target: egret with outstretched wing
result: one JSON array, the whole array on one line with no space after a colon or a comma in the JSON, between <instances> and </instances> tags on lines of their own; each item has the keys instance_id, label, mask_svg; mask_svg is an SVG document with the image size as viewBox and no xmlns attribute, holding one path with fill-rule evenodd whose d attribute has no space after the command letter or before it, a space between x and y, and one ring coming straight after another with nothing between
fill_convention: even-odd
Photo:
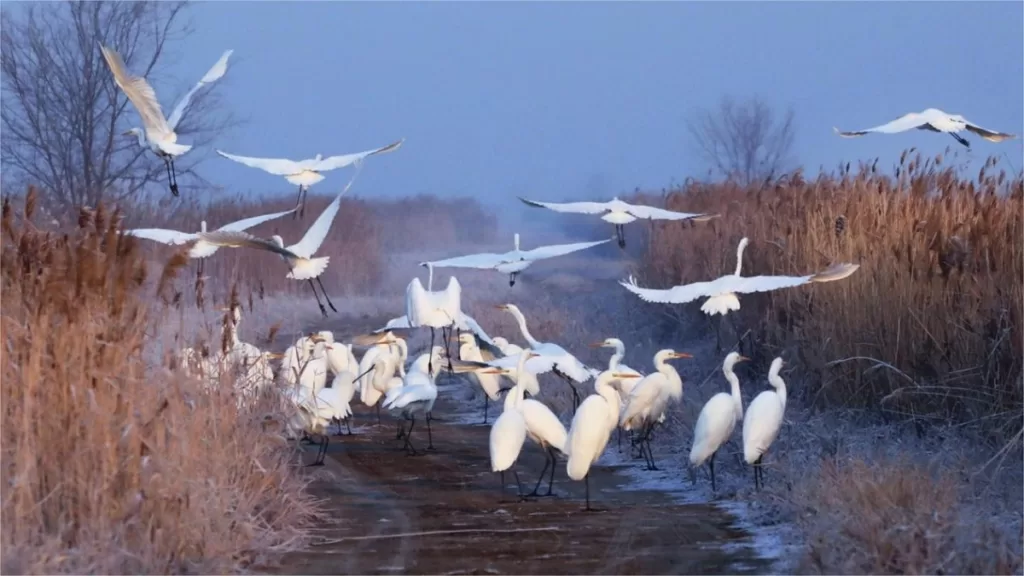
<instances>
[{"instance_id":1,"label":"egret with outstretched wing","mask_svg":"<svg viewBox=\"0 0 1024 576\"><path fill-rule=\"evenodd\" d=\"M677 212L649 206L629 204L615 197L610 201L604 202L570 202L562 203L534 201L519 197L521 201L530 206L546 208L561 213L572 213L594 215L601 214L601 219L614 225L618 244L621 248L625 248L624 225L640 219L651 220L671 220L675 221L688 220L699 222L706 221L718 215L708 214Z\"/></svg>"},{"instance_id":2,"label":"egret with outstretched wing","mask_svg":"<svg viewBox=\"0 0 1024 576\"><path fill-rule=\"evenodd\" d=\"M745 293L762 292L797 286L813 282L830 282L848 277L859 268L859 264L842 263L834 265L819 273L802 276L758 276L746 277L740 276L743 251L749 240L744 238L740 241L737 251L737 266L734 274L729 274L708 282L700 282L678 286L668 289L652 289L639 287L632 275L626 282L620 282L626 289L648 302L680 304L707 297L700 309L708 315L723 314L740 309L737 293Z\"/></svg>"},{"instance_id":3,"label":"egret with outstretched wing","mask_svg":"<svg viewBox=\"0 0 1024 576\"><path fill-rule=\"evenodd\" d=\"M404 138L386 146L370 150L355 153L333 156L325 158L320 154L311 159L297 161L288 159L276 158L261 158L236 155L217 150L217 154L234 161L253 168L257 168L274 175L283 176L290 183L298 186L298 193L296 205L301 207L299 213L300 218L304 216L304 192L308 193L308 187L325 179L321 173L353 165L359 166L369 156L391 152L398 149L404 143Z\"/></svg>"},{"instance_id":4,"label":"egret with outstretched wing","mask_svg":"<svg viewBox=\"0 0 1024 576\"><path fill-rule=\"evenodd\" d=\"M1016 135L990 130L969 121L959 114L950 114L936 108L930 108L918 113L909 113L897 119L885 124L862 130L850 131L842 131L834 127L834 131L840 136L848 138L862 136L869 133L877 133L892 134L914 129L948 133L961 144L969 148L971 143L957 133L966 130L974 133L991 142L999 142L1016 138Z\"/></svg>"},{"instance_id":5,"label":"egret with outstretched wing","mask_svg":"<svg viewBox=\"0 0 1024 576\"><path fill-rule=\"evenodd\" d=\"M442 260L419 263L423 266L434 267L455 267L485 269L492 269L510 275L510 286L514 286L517 275L536 261L561 256L609 242L611 239L592 242L575 243L544 246L525 251L520 249L520 238L518 232L514 236L514 249L503 254L484 253L455 257Z\"/></svg>"}]
</instances>

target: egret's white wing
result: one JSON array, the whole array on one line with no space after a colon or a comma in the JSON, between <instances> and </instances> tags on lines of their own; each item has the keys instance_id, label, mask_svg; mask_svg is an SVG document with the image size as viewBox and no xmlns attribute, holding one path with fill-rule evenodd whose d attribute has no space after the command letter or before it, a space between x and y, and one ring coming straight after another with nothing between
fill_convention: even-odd
<instances>
[{"instance_id":1,"label":"egret's white wing","mask_svg":"<svg viewBox=\"0 0 1024 576\"><path fill-rule=\"evenodd\" d=\"M469 268L490 269L494 268L503 263L509 261L507 254L480 253L430 262L424 262L420 265L429 265L436 268L445 267L458 267Z\"/></svg>"},{"instance_id":2,"label":"egret's white wing","mask_svg":"<svg viewBox=\"0 0 1024 576\"><path fill-rule=\"evenodd\" d=\"M125 230L123 234L143 238L171 245L180 245L197 239L198 235L193 233L189 233L172 230L155 228L148 228L144 229Z\"/></svg>"},{"instance_id":3,"label":"egret's white wing","mask_svg":"<svg viewBox=\"0 0 1024 576\"><path fill-rule=\"evenodd\" d=\"M267 221L286 215L295 211L297 207L286 211L280 212L248 218L226 224L218 229L222 231L242 231Z\"/></svg>"},{"instance_id":4,"label":"egret's white wing","mask_svg":"<svg viewBox=\"0 0 1024 576\"><path fill-rule=\"evenodd\" d=\"M681 304L690 302L702 297L711 296L720 293L720 279L708 282L700 282L678 286L668 289L650 289L637 286L635 278L631 276L626 282L620 282L626 289L648 302Z\"/></svg>"},{"instance_id":5,"label":"egret's white wing","mask_svg":"<svg viewBox=\"0 0 1024 576\"><path fill-rule=\"evenodd\" d=\"M269 158L258 158L235 155L216 150L217 154L250 167L257 168L275 175L286 176L299 173L303 170L303 166L298 162L289 159Z\"/></svg>"},{"instance_id":6,"label":"egret's white wing","mask_svg":"<svg viewBox=\"0 0 1024 576\"><path fill-rule=\"evenodd\" d=\"M172 130L176 128L189 104L192 97L197 91L205 85L220 79L225 74L227 67L227 61L234 50L227 50L201 80L186 93L176 105L167 121Z\"/></svg>"},{"instance_id":7,"label":"egret's white wing","mask_svg":"<svg viewBox=\"0 0 1024 576\"><path fill-rule=\"evenodd\" d=\"M890 134L897 133L912 129L919 128L926 125L930 127L926 119L922 117L920 113L909 113L897 119L882 125L862 130L852 131L841 131L837 128L833 128L837 134L843 137L854 137L861 136L868 133L883 133Z\"/></svg>"},{"instance_id":8,"label":"egret's white wing","mask_svg":"<svg viewBox=\"0 0 1024 576\"><path fill-rule=\"evenodd\" d=\"M588 202L570 202L564 203L542 202L534 201L519 197L521 201L528 205L547 208L557 212L568 213L593 214L600 214L609 211L608 203Z\"/></svg>"},{"instance_id":9,"label":"egret's white wing","mask_svg":"<svg viewBox=\"0 0 1024 576\"><path fill-rule=\"evenodd\" d=\"M729 291L737 293L749 293L770 291L785 288L798 286L810 282L814 275L808 275L799 277L789 276L768 276L734 277L734 279L727 287Z\"/></svg>"},{"instance_id":10,"label":"egret's white wing","mask_svg":"<svg viewBox=\"0 0 1024 576\"><path fill-rule=\"evenodd\" d=\"M543 374L551 371L556 365L557 358L549 356L536 356L527 360L526 365L526 370L534 374ZM520 355L517 354L512 356L506 356L487 363L488 365L501 368L512 369L517 369Z\"/></svg>"},{"instance_id":11,"label":"egret's white wing","mask_svg":"<svg viewBox=\"0 0 1024 576\"><path fill-rule=\"evenodd\" d=\"M404 138L400 140L383 147L371 150L356 153L327 157L316 163L312 164L310 168L317 171L326 171L344 167L363 160L367 157L373 155L390 152L398 149L404 141Z\"/></svg>"},{"instance_id":12,"label":"egret's white wing","mask_svg":"<svg viewBox=\"0 0 1024 576\"><path fill-rule=\"evenodd\" d=\"M172 130L164 116L158 100L153 89L144 78L131 76L126 70L124 62L117 52L100 44L101 51L114 77L115 81L135 107L141 118L147 134L154 139L161 139L172 134Z\"/></svg>"},{"instance_id":13,"label":"egret's white wing","mask_svg":"<svg viewBox=\"0 0 1024 576\"><path fill-rule=\"evenodd\" d=\"M490 352L493 354L496 350L500 355L500 351L494 342L478 323L469 315L462 313L462 319L467 327L472 331L479 341L483 342L491 348Z\"/></svg>"},{"instance_id":14,"label":"egret's white wing","mask_svg":"<svg viewBox=\"0 0 1024 576\"><path fill-rule=\"evenodd\" d=\"M340 203L342 198L354 182L359 173L358 169L343 190L338 195L325 209L297 244L291 245L288 249L302 257L309 258L320 248L340 207Z\"/></svg>"},{"instance_id":15,"label":"egret's white wing","mask_svg":"<svg viewBox=\"0 0 1024 576\"><path fill-rule=\"evenodd\" d=\"M576 243L545 246L526 251L520 252L523 259L532 261L559 256L585 249L612 241L611 238L605 240L592 242Z\"/></svg>"},{"instance_id":16,"label":"egret's white wing","mask_svg":"<svg viewBox=\"0 0 1024 576\"><path fill-rule=\"evenodd\" d=\"M649 206L635 205L629 205L628 213L639 219L679 220L703 218L710 217L706 214L677 212Z\"/></svg>"},{"instance_id":17,"label":"egret's white wing","mask_svg":"<svg viewBox=\"0 0 1024 576\"><path fill-rule=\"evenodd\" d=\"M248 247L272 252L288 258L297 258L300 256L286 248L278 246L275 242L254 236L244 231L237 231L215 230L210 232L196 234L197 237L213 245L221 247Z\"/></svg>"},{"instance_id":18,"label":"egret's white wing","mask_svg":"<svg viewBox=\"0 0 1024 576\"><path fill-rule=\"evenodd\" d=\"M1006 140L1015 139L1017 135L999 132L987 129L965 120L966 125L966 129L980 136L986 140L993 142L1001 142Z\"/></svg>"}]
</instances>

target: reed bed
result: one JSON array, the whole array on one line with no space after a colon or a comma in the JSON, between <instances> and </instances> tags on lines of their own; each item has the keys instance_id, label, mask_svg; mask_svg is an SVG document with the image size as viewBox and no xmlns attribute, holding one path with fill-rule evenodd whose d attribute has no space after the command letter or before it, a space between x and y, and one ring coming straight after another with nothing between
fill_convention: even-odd
<instances>
[{"instance_id":1,"label":"reed bed","mask_svg":"<svg viewBox=\"0 0 1024 576\"><path fill-rule=\"evenodd\" d=\"M807 180L798 172L776 181L743 188L732 183L689 183L663 196L668 209L717 212L723 217L704 224L667 224L640 231L648 245L638 274L643 286L660 287L715 278L734 271L737 244L744 235L752 241L744 254L743 275L769 274L806 275L836 262L858 262L861 268L846 280L741 297L743 309L733 318L739 335L749 330L756 345L748 348L764 365L780 352L804 374L792 393L818 406L881 407L886 414L910 417L920 422L983 421L1003 438L1019 435L1022 404L1022 302L1024 298L1024 183L1021 176L1008 176L991 157L975 177L943 164L943 157L925 158L911 150L902 155L893 176L879 174L876 163Z\"/></svg>"},{"instance_id":2,"label":"reed bed","mask_svg":"<svg viewBox=\"0 0 1024 576\"><path fill-rule=\"evenodd\" d=\"M76 228L57 235L33 225L34 194L28 194L23 212L4 202L2 224L2 393L2 470L4 487L0 501L4 528L1 538L3 573L226 573L303 546L318 510L296 468L295 447L265 424L288 418L269 397L249 409L238 409L232 383L211 390L160 362L176 350L155 350L152 334L171 312L150 290L166 291L186 259L175 253L156 280L148 281L147 264L137 240L117 234L119 216L100 207L82 213Z\"/></svg>"}]
</instances>

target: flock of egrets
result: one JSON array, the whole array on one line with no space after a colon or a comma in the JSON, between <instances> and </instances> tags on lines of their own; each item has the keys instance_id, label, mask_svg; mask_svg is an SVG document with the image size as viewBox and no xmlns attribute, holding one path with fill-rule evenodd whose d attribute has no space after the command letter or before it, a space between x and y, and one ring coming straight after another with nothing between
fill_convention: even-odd
<instances>
[{"instance_id":1,"label":"flock of egrets","mask_svg":"<svg viewBox=\"0 0 1024 576\"><path fill-rule=\"evenodd\" d=\"M521 497L536 495L547 471L549 495L559 458L565 458L568 478L586 481L589 510L589 473L616 430L629 431L633 446L651 469L656 468L650 442L653 429L665 420L669 406L682 400L682 379L668 361L692 356L667 348L654 354L652 372L644 374L621 363L625 348L615 337L590 345L615 349L605 370L591 369L558 343L537 341L529 331L524 313L512 303L498 307L514 316L526 345L521 347L489 334L461 308L461 285L453 275L444 290L432 290L434 267L492 269L508 275L513 286L517 275L534 262L590 248L614 240L625 247L624 225L639 219L704 221L717 215L677 212L620 201L553 203L522 199L523 203L559 212L592 214L615 226L615 238L521 250L517 233L511 252L473 254L422 263L429 271L426 287L415 277L406 289L406 314L343 345L328 330L301 337L282 354L262 350L238 339L241 309L233 304L225 318L223 348L213 354L186 347L178 358L184 367L211 385L220 385L228 369L242 405L263 393L276 394L292 409L291 430L321 438L315 465L324 463L331 424L348 426L357 391L361 403L376 410L379 424L381 407L400 417L397 435L409 455L418 453L411 440L417 415L424 416L429 448L433 448L430 416L439 392L436 383L446 360L449 372L469 374L484 392L484 423L488 418L489 402L506 392L502 411L491 427L489 444L492 470L502 475L512 468ZM290 213L301 217L307 188L324 179L323 172L354 165L357 173L367 157L399 149L404 139L383 147L358 153L299 161L217 154L282 177L299 188L296 206L290 210L239 220L209 231L203 221L199 231L190 233L156 228L129 230L125 233L173 245L189 245L189 256L202 262L223 247L248 247L275 253L289 265L288 278L308 281L323 314L327 313L316 289L318 284L330 309L335 309L320 279L331 257L318 254L352 179L322 212L299 241L288 246L279 235L264 240L245 230ZM779 375L783 360L776 357L767 376L772 389L761 392L744 411L734 364L747 359L734 351L724 359L723 371L731 392L716 394L705 404L695 424L690 461L695 467L707 463L714 490L714 456L741 421L744 461L754 466L755 487L763 482L762 458L779 433L786 404L786 386ZM647 302L681 304L705 298L700 310L711 316L740 309L739 295L843 279L855 272L859 265L842 263L805 276L741 276L742 256L748 240L744 237L738 245L736 271L708 281L662 289L640 288L632 277L620 285ZM136 108L144 127L127 132L166 163L171 192L179 195L173 160L192 148L178 143L175 131L196 91L224 76L231 51L227 51L165 118L152 87L143 78L130 76L116 51L100 46L116 82ZM929 109L871 129L837 133L846 137L919 129L948 133L965 145L970 145L956 133L967 130L996 143L1015 136L981 128L960 116ZM573 415L568 429L543 401L537 375L551 372L566 382L573 395ZM546 453L545 466L531 494L524 494L514 466L528 438ZM410 331L430 329L431 345L406 368ZM594 379L592 394L581 394L580 386ZM454 359L448 348L454 335L459 347ZM353 351L353 345L368 348L359 361ZM435 345L437 328L441 330L441 345ZM281 360L276 374L270 362Z\"/></svg>"}]
</instances>

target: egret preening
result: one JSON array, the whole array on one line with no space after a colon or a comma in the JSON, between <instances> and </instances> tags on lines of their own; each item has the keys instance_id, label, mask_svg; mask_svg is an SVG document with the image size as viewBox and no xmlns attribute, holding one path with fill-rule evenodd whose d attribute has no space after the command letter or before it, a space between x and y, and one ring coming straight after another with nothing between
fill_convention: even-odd
<instances>
[{"instance_id":1,"label":"egret preening","mask_svg":"<svg viewBox=\"0 0 1024 576\"><path fill-rule=\"evenodd\" d=\"M517 306L510 304L496 306L500 309L511 313L516 320L523 336L532 351L536 352L539 356L528 361L527 369L534 374L541 374L553 370L555 374L564 379L570 386L574 398L573 407L574 415L580 401L575 384L585 382L592 377L592 370L559 345L552 343L540 342L533 337L526 326L526 321L524 316ZM493 366L510 367L514 361L507 357L494 361Z\"/></svg>"},{"instance_id":2,"label":"egret preening","mask_svg":"<svg viewBox=\"0 0 1024 576\"><path fill-rule=\"evenodd\" d=\"M745 462L754 466L755 489L763 488L763 469L762 462L763 456L777 437L781 427L787 399L786 384L778 374L784 364L782 358L778 357L773 360L769 371L768 380L774 389L761 392L749 405L744 419L742 432L744 457Z\"/></svg>"},{"instance_id":3,"label":"egret preening","mask_svg":"<svg viewBox=\"0 0 1024 576\"><path fill-rule=\"evenodd\" d=\"M124 234L159 242L170 245L180 245L194 242L188 252L189 258L199 259L198 270L200 276L203 272L205 259L217 252L221 245L213 244L203 239L207 232L207 224L204 219L200 224L200 232L191 233L159 228L145 228L125 230ZM294 208L290 210L248 218L229 223L217 229L216 231L243 231L263 223L294 212Z\"/></svg>"},{"instance_id":4,"label":"egret preening","mask_svg":"<svg viewBox=\"0 0 1024 576\"><path fill-rule=\"evenodd\" d=\"M679 304L687 303L700 298L708 298L701 306L702 311L707 315L724 314L741 309L737 294L769 291L801 285L814 282L828 282L843 279L849 276L859 268L859 264L836 264L818 273L804 276L754 276L744 277L740 275L743 251L748 243L748 238L743 238L738 245L737 254L737 265L734 273L706 282L698 282L666 289L640 288L632 276L625 282L620 282L626 289L648 302Z\"/></svg>"},{"instance_id":5,"label":"egret preening","mask_svg":"<svg viewBox=\"0 0 1024 576\"><path fill-rule=\"evenodd\" d=\"M175 196L179 195L173 159L191 150L191 145L178 144L175 130L188 106L192 97L200 88L221 78L226 71L228 59L233 50L226 51L217 62L191 90L178 102L169 118L165 118L154 90L144 78L130 75L120 55L115 51L101 44L100 48L117 84L133 104L142 121L144 132L138 128L133 128L123 134L136 136L140 146L151 150L165 162L171 193Z\"/></svg>"},{"instance_id":6,"label":"egret preening","mask_svg":"<svg viewBox=\"0 0 1024 576\"><path fill-rule=\"evenodd\" d=\"M870 133L894 134L914 129L948 133L961 144L970 149L970 142L957 133L966 130L972 132L991 142L999 142L1016 138L1013 134L998 132L984 128L967 120L963 116L956 114L950 114L938 109L930 108L918 113L909 113L897 119L882 125L862 130L852 131L841 131L837 128L833 128L838 135L849 138L861 136Z\"/></svg>"},{"instance_id":7,"label":"egret preening","mask_svg":"<svg viewBox=\"0 0 1024 576\"><path fill-rule=\"evenodd\" d=\"M650 446L650 435L655 424L664 418L670 401L679 402L682 398L683 391L681 378L678 373L667 361L672 359L693 358L690 354L669 349L664 349L657 352L654 357L655 372L643 377L633 389L620 416L619 423L624 429L630 431L637 428L641 430L639 441L641 452L644 456L649 470L657 470Z\"/></svg>"},{"instance_id":8,"label":"egret preening","mask_svg":"<svg viewBox=\"0 0 1024 576\"><path fill-rule=\"evenodd\" d=\"M624 225L640 219L653 220L672 220L677 221L690 220L702 222L717 216L713 214L703 214L678 212L647 206L629 204L614 197L611 201L603 202L570 202L562 203L534 201L519 197L521 201L530 206L547 208L557 212L595 215L600 214L603 221L613 224L615 229L617 241L621 249L625 247Z\"/></svg>"},{"instance_id":9,"label":"egret preening","mask_svg":"<svg viewBox=\"0 0 1024 576\"><path fill-rule=\"evenodd\" d=\"M600 373L595 382L596 394L590 395L581 403L573 418L566 441L566 451L568 455L567 474L570 479L578 481L582 479L586 484L586 510L591 510L589 495L589 474L591 466L599 459L610 438L612 430L617 426L620 410L620 399L617 391L609 385L613 379L635 379L638 375L607 371Z\"/></svg>"},{"instance_id":10,"label":"egret preening","mask_svg":"<svg viewBox=\"0 0 1024 576\"><path fill-rule=\"evenodd\" d=\"M519 236L517 232L514 236L514 249L508 252L500 254L490 253L482 253L429 262L423 262L419 265L430 267L453 267L487 269L492 269L510 275L509 286L514 286L517 275L536 261L568 254L609 242L611 239L591 242L551 245L523 251L519 246Z\"/></svg>"},{"instance_id":11,"label":"egret preening","mask_svg":"<svg viewBox=\"0 0 1024 576\"><path fill-rule=\"evenodd\" d=\"M718 450L730 437L737 423L743 420L743 408L739 380L732 369L736 363L750 360L736 352L732 352L726 356L723 366L723 372L730 385L730 393L721 392L714 395L703 407L695 424L693 442L689 457L692 466L699 466L708 461L713 492L716 490L714 468L714 459Z\"/></svg>"},{"instance_id":12,"label":"egret preening","mask_svg":"<svg viewBox=\"0 0 1024 576\"><path fill-rule=\"evenodd\" d=\"M304 192L308 195L308 188L324 179L323 172L354 165L359 166L365 158L373 155L391 152L398 149L404 143L404 138L386 146L356 153L333 156L325 158L320 154L311 159L297 161L277 158L260 158L232 155L217 149L217 154L250 167L261 169L271 174L282 176L290 183L298 186L298 193L296 205L299 209L299 216L304 218Z\"/></svg>"}]
</instances>

